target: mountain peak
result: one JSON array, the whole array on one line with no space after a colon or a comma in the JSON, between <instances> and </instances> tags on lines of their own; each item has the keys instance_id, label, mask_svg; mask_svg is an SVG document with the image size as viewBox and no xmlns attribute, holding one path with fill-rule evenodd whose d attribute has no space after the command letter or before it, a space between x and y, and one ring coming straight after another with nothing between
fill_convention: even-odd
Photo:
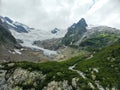
<instances>
[{"instance_id":1,"label":"mountain peak","mask_svg":"<svg viewBox=\"0 0 120 90\"><path fill-rule=\"evenodd\" d=\"M81 18L77 24L77 25L81 25L85 27L87 27L88 26L85 19L83 18Z\"/></svg>"},{"instance_id":2,"label":"mountain peak","mask_svg":"<svg viewBox=\"0 0 120 90\"><path fill-rule=\"evenodd\" d=\"M68 32L67 33L63 39L62 41L65 45L69 45L74 43L80 39L83 35L86 31L87 32L86 26L87 27L88 26L84 18L81 18L79 22L75 23L71 26L68 28Z\"/></svg>"},{"instance_id":3,"label":"mountain peak","mask_svg":"<svg viewBox=\"0 0 120 90\"><path fill-rule=\"evenodd\" d=\"M57 28L55 28L50 32L54 34L58 32L59 31L61 31Z\"/></svg>"}]
</instances>

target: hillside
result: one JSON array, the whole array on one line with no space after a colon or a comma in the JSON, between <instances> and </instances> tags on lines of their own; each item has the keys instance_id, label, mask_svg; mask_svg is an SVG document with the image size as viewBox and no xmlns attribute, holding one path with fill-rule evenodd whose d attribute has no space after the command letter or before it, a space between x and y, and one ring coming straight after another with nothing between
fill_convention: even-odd
<instances>
[{"instance_id":1,"label":"hillside","mask_svg":"<svg viewBox=\"0 0 120 90\"><path fill-rule=\"evenodd\" d=\"M4 84L1 83L2 86L6 85L7 88L18 89L26 89L33 90L31 89L38 90L38 89L45 90L50 90L48 89L55 90L61 89L66 90L77 90L75 89L84 90L119 90L120 72L120 55L119 57L120 49L120 43L119 41L107 47L106 47L97 53L92 56L94 57L89 57L84 54L82 54L69 60L60 62L56 62L36 63L25 62L13 63L15 62L11 63L1 64L1 73L2 75L1 80L4 80ZM6 72L8 73L4 74L2 74Z\"/></svg>"},{"instance_id":2,"label":"hillside","mask_svg":"<svg viewBox=\"0 0 120 90\"><path fill-rule=\"evenodd\" d=\"M108 46L112 44L117 41L120 37L119 34L120 36L120 30L113 28L105 26L97 26L99 27L94 27L90 29L87 30L89 31L85 33L83 37L83 38L80 39L77 43L79 42L79 47L81 47L87 50L91 51L95 51L100 49L104 47L104 46Z\"/></svg>"}]
</instances>

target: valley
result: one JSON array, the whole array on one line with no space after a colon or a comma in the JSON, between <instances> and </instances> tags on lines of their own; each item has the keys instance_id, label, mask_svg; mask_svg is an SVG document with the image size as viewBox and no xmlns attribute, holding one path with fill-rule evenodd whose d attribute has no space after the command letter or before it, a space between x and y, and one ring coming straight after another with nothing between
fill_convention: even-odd
<instances>
[{"instance_id":1,"label":"valley","mask_svg":"<svg viewBox=\"0 0 120 90\"><path fill-rule=\"evenodd\" d=\"M70 26L67 30L63 31L56 28L49 32L43 32L40 30L36 30L34 29L19 23L19 27L22 27L22 31L17 27L15 21L14 23L9 19L1 16L0 25L0 90L119 90L120 88L119 84L120 80L120 54L119 56L120 50L120 30L118 29L106 26L94 26L90 27L84 18L81 19L76 23ZM17 24L18 26L18 21Z\"/></svg>"}]
</instances>

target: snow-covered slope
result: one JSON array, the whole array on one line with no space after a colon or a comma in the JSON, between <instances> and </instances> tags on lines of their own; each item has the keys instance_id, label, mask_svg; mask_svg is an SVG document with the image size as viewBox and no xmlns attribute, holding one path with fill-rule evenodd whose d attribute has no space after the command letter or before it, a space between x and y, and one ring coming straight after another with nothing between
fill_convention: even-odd
<instances>
[{"instance_id":1,"label":"snow-covered slope","mask_svg":"<svg viewBox=\"0 0 120 90\"><path fill-rule=\"evenodd\" d=\"M21 23L14 21L7 17L0 16L0 21L1 19L0 26L1 24L4 28L14 30L20 33L27 33L32 29L27 26Z\"/></svg>"},{"instance_id":2,"label":"snow-covered slope","mask_svg":"<svg viewBox=\"0 0 120 90\"><path fill-rule=\"evenodd\" d=\"M56 53L58 52L49 50L33 45L33 42L37 40L43 40L51 38L57 38L57 36L52 34L51 33L40 30L32 30L31 32L27 33L19 33L15 31L11 30L10 30L15 38L18 39L22 40L24 42L20 44L23 45L21 46L32 48L38 50L42 50L45 55L49 55L47 56L58 54Z\"/></svg>"}]
</instances>

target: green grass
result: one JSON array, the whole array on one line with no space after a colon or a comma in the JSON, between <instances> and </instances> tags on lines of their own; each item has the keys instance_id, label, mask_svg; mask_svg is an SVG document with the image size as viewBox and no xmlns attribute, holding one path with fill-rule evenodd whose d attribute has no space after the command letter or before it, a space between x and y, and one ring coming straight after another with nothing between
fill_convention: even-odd
<instances>
[{"instance_id":1,"label":"green grass","mask_svg":"<svg viewBox=\"0 0 120 90\"><path fill-rule=\"evenodd\" d=\"M100 81L101 82L101 86L102 85L105 87L109 86L109 88L112 88L113 86L117 87L118 85L118 83L120 79L120 44L114 44L116 45L112 45L108 47L104 48L92 58L88 60L82 60L77 64L76 69L79 70L84 71L82 72L86 73L89 78L91 77L91 70L88 69L91 68L98 68L99 72L100 73L94 73L95 76L96 74L96 80Z\"/></svg>"},{"instance_id":2,"label":"green grass","mask_svg":"<svg viewBox=\"0 0 120 90\"><path fill-rule=\"evenodd\" d=\"M8 67L7 64L9 63L6 63L6 67L3 69L7 69L8 70L13 68L17 68L19 67L25 69L29 71L42 71L43 74L46 75L46 79L35 88L37 89L41 89L45 86L50 82L54 80L57 81L61 81L68 80L68 81L71 86L71 82L72 78L79 77L77 78L81 78L77 73L70 70L68 70L68 67L73 65L81 60L84 60L82 59L86 57L82 54L82 56L77 56L68 60L60 62L52 61L47 62L43 63L37 63L29 62L23 61L25 62L19 62L15 63L15 65L11 67ZM24 84L23 87L25 87ZM30 87L29 84L28 86ZM22 86L21 84L20 86ZM4 64L5 66L5 63Z\"/></svg>"}]
</instances>

